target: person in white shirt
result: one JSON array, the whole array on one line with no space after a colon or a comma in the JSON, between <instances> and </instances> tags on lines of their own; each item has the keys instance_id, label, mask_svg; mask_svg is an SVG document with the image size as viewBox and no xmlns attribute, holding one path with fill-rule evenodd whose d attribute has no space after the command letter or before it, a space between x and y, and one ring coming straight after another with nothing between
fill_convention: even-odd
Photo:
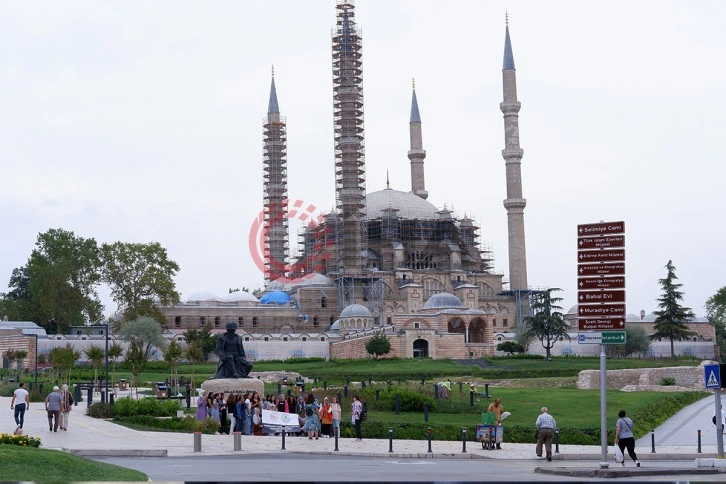
<instances>
[{"instance_id":1,"label":"person in white shirt","mask_svg":"<svg viewBox=\"0 0 726 484\"><path fill-rule=\"evenodd\" d=\"M14 409L14 416L17 427L15 431L23 429L25 411L29 409L29 393L24 387L26 383L21 382L18 389L15 390L11 401L11 410Z\"/></svg>"}]
</instances>

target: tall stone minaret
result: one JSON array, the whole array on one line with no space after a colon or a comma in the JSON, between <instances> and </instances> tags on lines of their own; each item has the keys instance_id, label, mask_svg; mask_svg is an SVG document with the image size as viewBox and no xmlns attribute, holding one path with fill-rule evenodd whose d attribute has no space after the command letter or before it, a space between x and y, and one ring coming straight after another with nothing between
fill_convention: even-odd
<instances>
[{"instance_id":1,"label":"tall stone minaret","mask_svg":"<svg viewBox=\"0 0 726 484\"><path fill-rule=\"evenodd\" d=\"M422 135L421 122L417 100L414 80L413 89L410 122L410 144L411 148L407 155L410 160L411 170L411 179L412 193L424 199L428 197L428 193L425 189L424 162L427 153L422 147Z\"/></svg>"},{"instance_id":2,"label":"tall stone minaret","mask_svg":"<svg viewBox=\"0 0 726 484\"><path fill-rule=\"evenodd\" d=\"M524 209L527 201L522 197L521 163L523 152L519 143L519 134L518 115L521 105L517 99L516 82L516 72L514 63L507 19L503 65L503 102L499 105L504 117L505 137L505 148L502 152L506 167L507 197L504 201L504 206L507 212L508 226L510 290L514 291L527 290L528 286L527 277L524 220Z\"/></svg>"},{"instance_id":3,"label":"tall stone minaret","mask_svg":"<svg viewBox=\"0 0 726 484\"><path fill-rule=\"evenodd\" d=\"M265 278L266 282L285 276L289 269L288 264L288 220L287 205L288 201L287 184L286 137L286 120L280 116L275 84L273 67L267 117L263 121L264 144L263 163L264 244Z\"/></svg>"}]
</instances>

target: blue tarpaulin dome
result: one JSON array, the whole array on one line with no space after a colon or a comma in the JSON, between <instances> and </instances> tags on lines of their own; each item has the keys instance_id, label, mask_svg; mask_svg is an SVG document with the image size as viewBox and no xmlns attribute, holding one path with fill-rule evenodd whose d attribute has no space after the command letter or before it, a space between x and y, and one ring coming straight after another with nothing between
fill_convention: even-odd
<instances>
[{"instance_id":1,"label":"blue tarpaulin dome","mask_svg":"<svg viewBox=\"0 0 726 484\"><path fill-rule=\"evenodd\" d=\"M273 291L263 295L260 299L261 304L288 304L292 299L286 292L282 291Z\"/></svg>"}]
</instances>

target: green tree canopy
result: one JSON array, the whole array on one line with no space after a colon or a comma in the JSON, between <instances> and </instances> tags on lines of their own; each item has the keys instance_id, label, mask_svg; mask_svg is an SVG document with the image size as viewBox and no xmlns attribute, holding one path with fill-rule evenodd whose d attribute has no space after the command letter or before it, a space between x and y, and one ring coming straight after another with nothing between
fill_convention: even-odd
<instances>
[{"instance_id":1,"label":"green tree canopy","mask_svg":"<svg viewBox=\"0 0 726 484\"><path fill-rule=\"evenodd\" d=\"M127 367L133 378L133 385L138 396L138 376L143 372L147 365L155 348L164 350L165 342L161 333L161 327L158 322L148 316L142 316L133 320L123 323L118 333L124 340L128 342L128 346L125 356L125 362Z\"/></svg>"},{"instance_id":2,"label":"green tree canopy","mask_svg":"<svg viewBox=\"0 0 726 484\"><path fill-rule=\"evenodd\" d=\"M627 357L636 354L645 354L648 350L650 346L650 340L644 328L639 325L628 324L625 329L626 335L626 343L623 345L606 345L606 355L613 357L617 356L622 357Z\"/></svg>"},{"instance_id":3,"label":"green tree canopy","mask_svg":"<svg viewBox=\"0 0 726 484\"><path fill-rule=\"evenodd\" d=\"M76 350L68 343L63 347L58 347L51 349L48 355L49 362L50 362L59 374L61 381L68 383L70 382L70 376L73 365L81 356L80 352Z\"/></svg>"},{"instance_id":4,"label":"green tree canopy","mask_svg":"<svg viewBox=\"0 0 726 484\"><path fill-rule=\"evenodd\" d=\"M4 310L10 318L37 322L48 330L54 332L65 332L70 325L100 321L102 317L103 307L95 290L100 282L100 264L99 251L95 240L78 237L72 232L61 229L50 229L49 231L39 234L35 246L25 266L13 270L9 283L10 291L2 296ZM50 320L56 321L57 327L50 328Z\"/></svg>"},{"instance_id":5,"label":"green tree canopy","mask_svg":"<svg viewBox=\"0 0 726 484\"><path fill-rule=\"evenodd\" d=\"M705 307L708 320L715 327L716 339L720 352L722 363L726 355L726 286L719 289L716 293L707 300Z\"/></svg>"},{"instance_id":6,"label":"green tree canopy","mask_svg":"<svg viewBox=\"0 0 726 484\"><path fill-rule=\"evenodd\" d=\"M93 344L85 349L84 352L86 356L91 363L93 367L94 371L94 383L97 388L98 386L98 369L101 364L105 361L106 354L104 349L97 345Z\"/></svg>"},{"instance_id":7,"label":"green tree canopy","mask_svg":"<svg viewBox=\"0 0 726 484\"><path fill-rule=\"evenodd\" d=\"M552 295L553 291L562 291L558 288L550 288L534 295L532 303L532 311L533 315L525 317L523 321L527 328L526 332L526 336L532 337L538 339L546 351L546 356L548 360L551 358L551 350L558 339L565 338L571 340L567 332L568 328L563 316L562 309L558 304L563 299Z\"/></svg>"},{"instance_id":8,"label":"green tree canopy","mask_svg":"<svg viewBox=\"0 0 726 484\"><path fill-rule=\"evenodd\" d=\"M149 316L164 324L164 316L156 304L169 305L178 303L181 297L176 290L173 278L179 271L179 265L168 257L167 252L157 241L149 244L116 242L112 244L103 244L100 250L102 262L102 271L103 281L109 285L112 299L117 303L124 320L131 320L139 316Z\"/></svg>"},{"instance_id":9,"label":"green tree canopy","mask_svg":"<svg viewBox=\"0 0 726 484\"><path fill-rule=\"evenodd\" d=\"M198 361L207 361L215 349L218 336L211 333L212 329L211 323L207 323L202 328L198 329L190 328L183 333L183 336L186 342L190 344L194 342L197 342L202 353L202 357Z\"/></svg>"},{"instance_id":10,"label":"green tree canopy","mask_svg":"<svg viewBox=\"0 0 726 484\"><path fill-rule=\"evenodd\" d=\"M389 339L386 335L381 332L376 332L373 337L368 340L365 345L366 350L369 354L373 355L378 358L389 353L391 349L391 344Z\"/></svg>"},{"instance_id":11,"label":"green tree canopy","mask_svg":"<svg viewBox=\"0 0 726 484\"><path fill-rule=\"evenodd\" d=\"M523 346L513 341L507 341L500 343L496 346L496 350L506 352L510 355L512 355L515 353L525 353L525 350Z\"/></svg>"},{"instance_id":12,"label":"green tree canopy","mask_svg":"<svg viewBox=\"0 0 726 484\"><path fill-rule=\"evenodd\" d=\"M688 339L696 334L689 330L687 325L688 321L694 317L694 315L690 308L684 307L680 305L684 294L679 289L683 285L676 282L678 279L675 273L675 268L670 260L665 267L667 270L667 277L658 280L662 290L662 294L658 301L660 310L655 311L656 318L654 324L654 333L649 337L652 339L659 339L664 338L670 340L671 357L675 360L674 340Z\"/></svg>"}]
</instances>

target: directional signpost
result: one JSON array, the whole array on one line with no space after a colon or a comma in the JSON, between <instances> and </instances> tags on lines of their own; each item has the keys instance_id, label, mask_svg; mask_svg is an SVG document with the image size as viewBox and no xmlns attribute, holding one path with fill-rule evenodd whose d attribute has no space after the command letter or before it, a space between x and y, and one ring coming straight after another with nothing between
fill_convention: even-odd
<instances>
[{"instance_id":1,"label":"directional signpost","mask_svg":"<svg viewBox=\"0 0 726 484\"><path fill-rule=\"evenodd\" d=\"M714 389L715 397L715 414L717 429L725 423L722 422L721 401L721 389L725 383L721 377L721 373L722 365L716 364L704 365L704 380L706 389ZM723 442L723 433L717 430L717 451L719 456L723 457L724 453Z\"/></svg>"},{"instance_id":2,"label":"directional signpost","mask_svg":"<svg viewBox=\"0 0 726 484\"><path fill-rule=\"evenodd\" d=\"M607 457L607 444L606 365L605 344L626 344L625 323L626 308L625 301L625 233L624 222L620 221L578 225L577 229L578 322L578 331L587 331L578 334L578 344L600 344L601 432L601 468L608 468Z\"/></svg>"}]
</instances>

